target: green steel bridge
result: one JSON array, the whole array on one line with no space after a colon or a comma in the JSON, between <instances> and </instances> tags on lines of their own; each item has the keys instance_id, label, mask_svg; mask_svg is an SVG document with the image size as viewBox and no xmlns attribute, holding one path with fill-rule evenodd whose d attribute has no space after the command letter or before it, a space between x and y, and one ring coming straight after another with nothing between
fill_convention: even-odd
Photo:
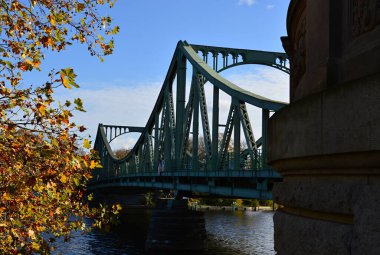
<instances>
[{"instance_id":1,"label":"green steel bridge","mask_svg":"<svg viewBox=\"0 0 380 255\"><path fill-rule=\"evenodd\" d=\"M104 125L99 125L94 146L100 157L102 168L93 170L93 177L89 185L89 190L129 188L158 189L176 190L184 194L195 193L227 197L272 199L271 190L274 182L282 180L281 176L266 164L267 146L267 125L270 114L284 107L285 103L271 100L243 89L222 77L219 73L225 70L239 65L254 64L264 65L275 68L289 74L289 59L285 53L259 51L188 44L186 41L179 41L176 48L160 92L149 119L144 127ZM126 157L118 159L109 145L116 137L136 131L141 134L138 140ZM262 137L255 139L247 109L247 104L261 109ZM221 121L219 111L220 89L232 98L227 119ZM211 83L213 90L212 104L206 104L205 82ZM188 65L192 66L191 83L186 85ZM211 120L207 111L212 108ZM246 143L246 148L242 149L242 140Z\"/></svg>"}]
</instances>

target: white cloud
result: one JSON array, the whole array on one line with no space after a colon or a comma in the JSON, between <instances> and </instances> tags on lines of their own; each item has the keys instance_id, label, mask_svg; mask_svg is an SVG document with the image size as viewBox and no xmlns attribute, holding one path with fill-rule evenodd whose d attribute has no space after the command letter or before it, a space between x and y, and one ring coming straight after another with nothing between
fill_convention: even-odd
<instances>
[{"instance_id":1,"label":"white cloud","mask_svg":"<svg viewBox=\"0 0 380 255\"><path fill-rule=\"evenodd\" d=\"M251 6L256 3L256 0L239 0L239 3L237 4L242 5L246 5Z\"/></svg>"},{"instance_id":2,"label":"white cloud","mask_svg":"<svg viewBox=\"0 0 380 255\"><path fill-rule=\"evenodd\" d=\"M152 82L148 84L131 87L121 82L117 82L118 85L100 84L102 85L87 86L91 84L82 87L90 87L94 89L86 89L82 88L69 91L65 90L65 95L59 95L59 99L63 101L63 97L70 99L80 97L83 101L86 112L74 112L74 121L78 124L83 124L88 128L87 133L91 135L95 140L98 124L101 123L111 125L145 126L152 110L161 88L161 83ZM131 148L140 136L136 133L124 135L114 140L110 145L114 148Z\"/></svg>"},{"instance_id":3,"label":"white cloud","mask_svg":"<svg viewBox=\"0 0 380 255\"><path fill-rule=\"evenodd\" d=\"M289 76L286 74L280 71L268 68L256 67L257 68L250 69L240 73L234 73L224 76L224 77L238 86L244 89L269 99L284 102L289 102ZM250 120L255 137L257 140L261 135L261 109L250 105L247 105ZM227 117L230 101L229 96L223 93L221 94L220 119L220 123L224 123ZM212 102L210 97L208 102ZM207 93L211 95L213 93Z\"/></svg>"},{"instance_id":4,"label":"white cloud","mask_svg":"<svg viewBox=\"0 0 380 255\"><path fill-rule=\"evenodd\" d=\"M272 9L276 6L274 5L267 5L266 8L268 9Z\"/></svg>"},{"instance_id":5,"label":"white cloud","mask_svg":"<svg viewBox=\"0 0 380 255\"><path fill-rule=\"evenodd\" d=\"M269 99L287 102L289 101L289 76L285 73L281 71L276 70L269 68L263 68L259 67L254 69L248 70L242 73L231 74L224 77L239 86L256 94L269 98Z\"/></svg>"}]
</instances>

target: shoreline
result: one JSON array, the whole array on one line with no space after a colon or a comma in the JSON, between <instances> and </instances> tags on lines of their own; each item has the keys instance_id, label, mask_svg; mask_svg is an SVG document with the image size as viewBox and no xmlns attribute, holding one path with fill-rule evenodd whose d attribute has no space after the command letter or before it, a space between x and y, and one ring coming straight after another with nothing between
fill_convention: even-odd
<instances>
[{"instance_id":1,"label":"shoreline","mask_svg":"<svg viewBox=\"0 0 380 255\"><path fill-rule=\"evenodd\" d=\"M194 206L189 206L189 209L199 211L276 211L270 206L263 206L253 207L245 206L241 207L229 206L220 206L200 205L196 205Z\"/></svg>"}]
</instances>

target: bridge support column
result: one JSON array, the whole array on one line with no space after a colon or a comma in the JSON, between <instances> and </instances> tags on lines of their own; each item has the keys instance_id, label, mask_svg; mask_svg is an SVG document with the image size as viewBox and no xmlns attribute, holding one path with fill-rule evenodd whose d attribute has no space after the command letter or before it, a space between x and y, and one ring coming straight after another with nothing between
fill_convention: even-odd
<instances>
[{"instance_id":1,"label":"bridge support column","mask_svg":"<svg viewBox=\"0 0 380 255\"><path fill-rule=\"evenodd\" d=\"M380 166L380 40L379 12L373 12L372 7L379 11L380 7L373 1L342 1L332 0L310 1L293 0L290 5L288 15L288 36L282 40L291 61L291 72L290 105L275 113L269 121L268 146L269 163L283 176L283 183L274 184L273 198L281 207L274 216L275 232L275 250L280 254L336 254L380 254ZM360 21L364 17L368 17L366 25Z\"/></svg>"}]
</instances>

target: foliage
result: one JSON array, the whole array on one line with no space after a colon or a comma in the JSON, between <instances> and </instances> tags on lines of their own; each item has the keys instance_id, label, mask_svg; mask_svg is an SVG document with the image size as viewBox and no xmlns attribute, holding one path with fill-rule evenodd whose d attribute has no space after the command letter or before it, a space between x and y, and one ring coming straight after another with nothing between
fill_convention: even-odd
<instances>
[{"instance_id":1,"label":"foliage","mask_svg":"<svg viewBox=\"0 0 380 255\"><path fill-rule=\"evenodd\" d=\"M100 204L100 208L96 211L97 217L92 225L100 229L104 229L107 232L109 232L112 226L116 226L120 223L120 219L119 216L121 212L122 208L119 204L115 204L111 206L105 205Z\"/></svg>"},{"instance_id":2,"label":"foliage","mask_svg":"<svg viewBox=\"0 0 380 255\"><path fill-rule=\"evenodd\" d=\"M145 205L150 206L148 207L153 207L155 205L154 200L154 193L152 192L148 192L144 194L144 201Z\"/></svg>"},{"instance_id":3,"label":"foliage","mask_svg":"<svg viewBox=\"0 0 380 255\"><path fill-rule=\"evenodd\" d=\"M259 202L261 206L268 206L272 207L273 205L273 200L260 200Z\"/></svg>"},{"instance_id":4,"label":"foliage","mask_svg":"<svg viewBox=\"0 0 380 255\"><path fill-rule=\"evenodd\" d=\"M59 236L64 236L66 240L72 230L84 230L88 227L83 223L83 218L95 214L95 210L90 210L84 200L86 183L91 175L90 170L100 166L93 153L86 153L80 148L91 149L90 141L78 137L77 132L83 132L85 128L72 122L71 118L75 110L84 111L82 101L78 98L61 104L54 101L53 94L58 87L71 88L80 87L76 83L74 70L68 67L57 71L51 71L45 84L39 85L27 85L23 78L25 73L31 71L41 71L40 65L48 51L61 51L76 42L87 45L90 54L100 58L113 52L113 39L106 39L119 31L119 27L111 27L111 17L101 17L97 11L100 6L106 4L112 7L114 3L110 0L81 0L76 1L60 0L55 1L49 0L16 0L8 1L0 0L0 111L0 254L11 254L50 253L52 242ZM102 209L100 213L101 219L106 216ZM118 211L118 206L111 210Z\"/></svg>"},{"instance_id":5,"label":"foliage","mask_svg":"<svg viewBox=\"0 0 380 255\"><path fill-rule=\"evenodd\" d=\"M233 202L236 202L235 199L229 198L217 198L209 197L199 198L200 204L204 205L219 206L231 206Z\"/></svg>"},{"instance_id":6,"label":"foliage","mask_svg":"<svg viewBox=\"0 0 380 255\"><path fill-rule=\"evenodd\" d=\"M244 206L243 205L243 200L241 199L237 199L233 202L235 202L235 206L240 207Z\"/></svg>"},{"instance_id":7,"label":"foliage","mask_svg":"<svg viewBox=\"0 0 380 255\"><path fill-rule=\"evenodd\" d=\"M130 150L131 149L119 149L114 151L114 156L115 154L116 158L121 159L128 155L128 154Z\"/></svg>"},{"instance_id":8,"label":"foliage","mask_svg":"<svg viewBox=\"0 0 380 255\"><path fill-rule=\"evenodd\" d=\"M273 206L273 201L271 200L267 200L247 199L239 199L225 198L221 198L205 197L203 198L195 199L191 199L190 203L197 202L197 204L201 205L220 206L231 206L233 202L235 206L240 207L246 206L248 207L269 206Z\"/></svg>"}]
</instances>

